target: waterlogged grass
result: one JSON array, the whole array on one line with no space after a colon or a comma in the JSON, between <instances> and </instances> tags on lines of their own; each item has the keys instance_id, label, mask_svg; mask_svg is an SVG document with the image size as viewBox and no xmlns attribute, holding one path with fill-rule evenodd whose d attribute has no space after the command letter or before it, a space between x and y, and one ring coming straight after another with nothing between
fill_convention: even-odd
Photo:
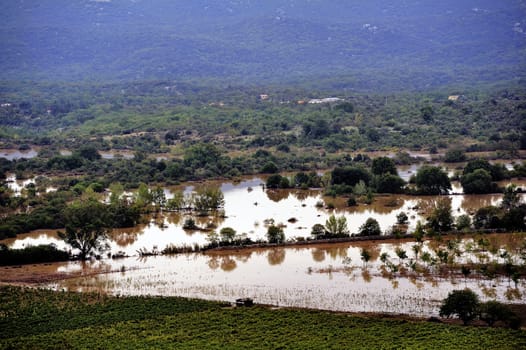
<instances>
[{"instance_id":1,"label":"waterlogged grass","mask_svg":"<svg viewBox=\"0 0 526 350\"><path fill-rule=\"evenodd\" d=\"M316 349L324 348L339 349L365 348L370 349L392 348L437 349L517 349L526 348L526 332L503 329L449 325L423 322L355 316L319 311L282 309L274 310L264 307L242 308L233 309L214 302L176 298L160 298L134 297L118 298L92 294L61 293L12 287L0 287L0 348L35 349L115 348L120 349L154 348L159 349Z\"/></svg>"}]
</instances>

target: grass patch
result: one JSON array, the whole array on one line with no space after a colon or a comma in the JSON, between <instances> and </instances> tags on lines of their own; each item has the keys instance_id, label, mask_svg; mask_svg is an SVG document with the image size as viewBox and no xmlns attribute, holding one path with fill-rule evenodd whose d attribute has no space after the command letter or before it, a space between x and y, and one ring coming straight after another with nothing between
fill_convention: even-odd
<instances>
[{"instance_id":1,"label":"grass patch","mask_svg":"<svg viewBox=\"0 0 526 350\"><path fill-rule=\"evenodd\" d=\"M446 349L513 349L526 348L526 332L499 328L471 327L394 319L385 319L319 311L283 309L273 310L265 307L239 308L226 308L220 303L171 297L113 297L96 294L81 294L9 287L0 287L0 349L63 349L98 348L127 349L131 348L184 349L204 348L209 349L318 349L322 348L341 349L363 348Z\"/></svg>"}]
</instances>

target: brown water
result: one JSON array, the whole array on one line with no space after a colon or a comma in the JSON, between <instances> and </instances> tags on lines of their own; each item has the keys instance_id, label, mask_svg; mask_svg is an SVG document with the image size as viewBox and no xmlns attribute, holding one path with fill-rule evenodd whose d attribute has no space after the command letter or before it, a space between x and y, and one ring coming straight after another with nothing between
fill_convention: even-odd
<instances>
[{"instance_id":1,"label":"brown water","mask_svg":"<svg viewBox=\"0 0 526 350\"><path fill-rule=\"evenodd\" d=\"M77 263L54 264L57 273L82 271L88 276L69 279L55 283L44 284L47 287L60 290L91 291L107 292L119 295L173 295L214 300L232 301L241 297L252 297L257 303L344 311L401 313L422 316L437 315L440 302L453 289L471 288L484 300L494 299L515 303L526 303L526 284L523 280L516 286L505 277L489 280L475 274L466 280L461 274L449 275L436 269L430 269L423 273L414 273L408 267L401 273L391 274L386 271L379 259L381 253L388 253L392 262L398 264L399 260L393 251L398 247L407 251L408 260L415 258L411 248L414 242L361 242L302 247L259 249L203 254L189 254L99 261L87 266ZM487 253L489 261L499 260L496 248L513 247L526 239L524 235L496 235L488 236L495 254ZM475 252L461 254L455 258L455 264L480 259ZM422 249L432 253L438 249L446 249L446 243L425 242ZM369 249L372 257L366 268L360 258L361 248ZM468 239L459 245L462 251L475 244L473 240ZM92 270L106 273L89 275Z\"/></svg>"},{"instance_id":2,"label":"brown water","mask_svg":"<svg viewBox=\"0 0 526 350\"><path fill-rule=\"evenodd\" d=\"M409 232L415 229L418 220L424 222L438 197L434 196L378 196L371 205L361 204L355 207L346 207L344 199L323 196L322 190L264 190L262 186L263 180L256 177L237 183L223 183L221 187L225 198L225 217L212 216L195 218L198 225L203 228L213 226L218 231L224 227L232 227L240 234L245 234L253 240L266 239L266 233L269 220L273 219L275 224L283 224L286 239L309 238L313 224L324 224L330 215L345 215L350 233L357 233L361 225L370 217L377 219L383 232L396 224L396 216L403 211L409 216ZM169 245L182 246L205 245L207 241L207 231L187 231L182 228L183 221L190 215L183 213L166 213L150 218L149 223L130 228L115 230L111 233L111 253L122 251L129 255L136 255L137 250L142 249L151 250L155 248L161 250ZM451 202L453 215L457 216L464 213L472 213L481 206L498 205L502 197L498 193L489 195L453 195L447 196ZM67 248L54 232L38 231L18 236L15 240L6 241L12 248L19 248L29 245L53 243L62 248ZM176 188L166 188L166 194L169 199ZM334 209L326 209L328 204L334 205ZM187 187L185 191L191 191L194 187ZM317 202L322 202L324 206L318 207ZM296 220L291 224L290 219Z\"/></svg>"},{"instance_id":3,"label":"brown water","mask_svg":"<svg viewBox=\"0 0 526 350\"><path fill-rule=\"evenodd\" d=\"M181 246L206 243L206 233L201 231L184 231L181 226L187 216L182 213L166 213L150 218L150 223L131 228L115 230L111 233L111 253L124 252L132 257L117 260L107 259L86 264L74 262L47 265L54 274L77 271L82 276L44 285L50 288L83 291L93 290L124 295L174 295L228 301L241 297L252 297L257 303L347 311L390 312L426 316L437 314L440 302L451 290L469 287L478 293L483 300L493 299L521 303L526 303L525 281L521 281L517 287L505 277L489 280L479 277L465 279L460 275L448 276L433 268L425 273L415 274L406 266L403 273L390 274L379 260L380 254L386 252L393 263L400 263L394 252L397 247L403 248L409 257L402 265L415 258L410 242L391 242L343 243L327 245L263 249L203 254L189 254L140 258L136 251L143 248L147 250L162 249L169 245ZM396 222L396 215L404 210L410 218L409 230L413 230L418 219L424 221L437 196L383 196L375 198L374 204L347 208L343 200L324 196L320 190L263 190L262 179L256 177L237 183L222 183L221 187L225 197L225 217L197 218L197 223L203 227L212 223L219 230L223 227L231 227L253 239L265 238L267 219L273 219L276 224L283 223L286 238L309 237L312 226L317 223L323 224L331 214L344 215L347 219L350 231L355 233L368 217L376 218L384 231ZM489 241L495 254L474 251L474 240L465 240L457 251L469 251L455 258L455 263L474 262L483 258L489 261L498 261L499 249L505 248L512 252L524 242L525 235L491 235ZM498 205L502 195L449 195L455 216L489 205ZM62 248L67 248L57 237L55 230L40 230L1 242L15 248L31 245L53 243ZM360 257L360 249L365 247L373 256L365 269ZM444 243L426 242L422 250L432 252L444 247ZM169 198L177 188L166 188L165 192ZM336 209L324 209L330 202ZM324 207L320 208L315 204L324 202ZM515 263L521 262L514 255ZM188 193L194 187L186 187ZM290 223L292 217L298 221Z\"/></svg>"}]
</instances>

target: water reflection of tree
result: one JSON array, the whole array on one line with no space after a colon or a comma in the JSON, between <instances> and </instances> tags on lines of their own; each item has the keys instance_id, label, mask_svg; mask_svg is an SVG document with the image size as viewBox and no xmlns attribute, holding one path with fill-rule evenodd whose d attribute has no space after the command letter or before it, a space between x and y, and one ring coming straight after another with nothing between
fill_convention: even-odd
<instances>
[{"instance_id":1,"label":"water reflection of tree","mask_svg":"<svg viewBox=\"0 0 526 350\"><path fill-rule=\"evenodd\" d=\"M501 197L501 195L488 194L490 195L463 195L462 199L461 208L465 211L469 213L473 213L480 208L490 206L495 204Z\"/></svg>"},{"instance_id":2,"label":"water reflection of tree","mask_svg":"<svg viewBox=\"0 0 526 350\"><path fill-rule=\"evenodd\" d=\"M210 269L215 270L220 267L220 261L218 257L216 256L212 256L208 262L209 263L207 263Z\"/></svg>"},{"instance_id":3,"label":"water reflection of tree","mask_svg":"<svg viewBox=\"0 0 526 350\"><path fill-rule=\"evenodd\" d=\"M442 200L448 201L447 202L451 205L452 200L450 197L440 196L428 196L430 197L426 197L419 199L417 205L419 213L423 215L430 215L437 206L438 202Z\"/></svg>"},{"instance_id":4,"label":"water reflection of tree","mask_svg":"<svg viewBox=\"0 0 526 350\"><path fill-rule=\"evenodd\" d=\"M224 256L223 258L222 256L220 267L223 271L227 272L232 271L237 267L237 265L236 261L229 256Z\"/></svg>"},{"instance_id":5,"label":"water reflection of tree","mask_svg":"<svg viewBox=\"0 0 526 350\"><path fill-rule=\"evenodd\" d=\"M199 227L204 228L216 228L220 226L225 220L226 219L222 216L217 215L214 215L210 216L199 216L195 218L196 223Z\"/></svg>"},{"instance_id":6,"label":"water reflection of tree","mask_svg":"<svg viewBox=\"0 0 526 350\"><path fill-rule=\"evenodd\" d=\"M365 283L370 283L372 279L372 276L370 272L367 268L364 268L362 271L362 277Z\"/></svg>"},{"instance_id":7,"label":"water reflection of tree","mask_svg":"<svg viewBox=\"0 0 526 350\"><path fill-rule=\"evenodd\" d=\"M178 212L170 212L165 214L167 222L170 224L177 225L179 225L181 221L183 216L182 213Z\"/></svg>"},{"instance_id":8,"label":"water reflection of tree","mask_svg":"<svg viewBox=\"0 0 526 350\"><path fill-rule=\"evenodd\" d=\"M242 251L238 253L236 253L235 258L237 261L245 263L248 262L252 255L252 251L248 250L244 251Z\"/></svg>"},{"instance_id":9,"label":"water reflection of tree","mask_svg":"<svg viewBox=\"0 0 526 350\"><path fill-rule=\"evenodd\" d=\"M347 247L340 247L334 246L336 247L331 247L326 249L327 254L334 260L338 259L336 258L340 258L342 259L347 257L348 250Z\"/></svg>"},{"instance_id":10,"label":"water reflection of tree","mask_svg":"<svg viewBox=\"0 0 526 350\"><path fill-rule=\"evenodd\" d=\"M285 249L281 248L275 248L268 251L267 258L269 265L279 265L283 263L285 259L286 253Z\"/></svg>"},{"instance_id":11,"label":"water reflection of tree","mask_svg":"<svg viewBox=\"0 0 526 350\"><path fill-rule=\"evenodd\" d=\"M113 234L111 238L119 247L125 247L131 245L137 241L138 235L137 233L135 233L121 232L117 234Z\"/></svg>"},{"instance_id":12,"label":"water reflection of tree","mask_svg":"<svg viewBox=\"0 0 526 350\"><path fill-rule=\"evenodd\" d=\"M369 261L373 262L379 259L379 258L381 251L381 245L374 243L370 244L367 244L367 245L363 247L368 251L369 255Z\"/></svg>"},{"instance_id":13,"label":"water reflection of tree","mask_svg":"<svg viewBox=\"0 0 526 350\"><path fill-rule=\"evenodd\" d=\"M505 292L504 294L507 300L511 301L516 300L520 300L522 296L522 295L519 289L517 288L508 288Z\"/></svg>"},{"instance_id":14,"label":"water reflection of tree","mask_svg":"<svg viewBox=\"0 0 526 350\"><path fill-rule=\"evenodd\" d=\"M290 191L288 190L272 190L270 189L266 191L267 196L271 201L278 202L282 200L284 200L288 198L290 194Z\"/></svg>"},{"instance_id":15,"label":"water reflection of tree","mask_svg":"<svg viewBox=\"0 0 526 350\"><path fill-rule=\"evenodd\" d=\"M388 214L403 207L405 201L403 198L395 196L384 196L375 198L374 202L368 206L364 206L364 209L368 209L373 211L379 214Z\"/></svg>"},{"instance_id":16,"label":"water reflection of tree","mask_svg":"<svg viewBox=\"0 0 526 350\"><path fill-rule=\"evenodd\" d=\"M147 226L143 224L129 228L121 229L116 229L112 230L109 234L109 238L119 246L124 247L131 245L137 241L139 235L143 233L147 228Z\"/></svg>"},{"instance_id":17,"label":"water reflection of tree","mask_svg":"<svg viewBox=\"0 0 526 350\"><path fill-rule=\"evenodd\" d=\"M294 190L292 193L293 196L300 201L303 201L311 197L315 197L315 198L319 196L320 192L319 190Z\"/></svg>"},{"instance_id":18,"label":"water reflection of tree","mask_svg":"<svg viewBox=\"0 0 526 350\"><path fill-rule=\"evenodd\" d=\"M317 262L323 262L325 259L325 254L326 254L325 250L317 248L313 248L311 252L313 260Z\"/></svg>"}]
</instances>

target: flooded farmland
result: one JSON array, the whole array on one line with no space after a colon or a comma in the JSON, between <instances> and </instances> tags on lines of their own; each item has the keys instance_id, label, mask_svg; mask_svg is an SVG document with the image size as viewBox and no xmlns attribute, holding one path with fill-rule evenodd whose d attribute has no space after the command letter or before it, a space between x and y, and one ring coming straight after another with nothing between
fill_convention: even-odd
<instances>
[{"instance_id":1,"label":"flooded farmland","mask_svg":"<svg viewBox=\"0 0 526 350\"><path fill-rule=\"evenodd\" d=\"M440 302L452 290L468 287L475 291L483 300L497 300L515 303L526 303L525 282L520 280L517 285L506 276L488 278L475 274L467 278L459 274L429 267L421 262L418 274L409 268L408 262L414 259L412 248L413 242L394 242L379 242L341 243L296 247L279 247L264 249L247 249L238 251L183 254L171 256L156 256L145 258L133 257L115 260L110 259L85 263L77 262L51 264L47 267L55 273L77 273L74 277L42 285L58 290L93 291L122 295L171 295L214 300L231 301L241 297L252 297L255 302L280 306L301 307L342 311L363 312L401 313L419 316L437 315ZM513 250L513 246L526 239L523 234L509 235L488 235L492 245ZM483 259L498 259L487 253L484 258L473 250L462 254L456 258L458 263ZM391 261L401 267L394 273L386 268L381 257L385 252ZM432 252L447 244L428 241L423 243L423 251ZM361 249L368 249L372 256L366 265L360 258ZM395 252L398 248L407 251L407 262L400 261ZM462 242L466 251L476 240L468 239Z\"/></svg>"},{"instance_id":2,"label":"flooded farmland","mask_svg":"<svg viewBox=\"0 0 526 350\"><path fill-rule=\"evenodd\" d=\"M110 253L122 252L128 255L135 255L139 249L151 250L155 248L161 250L169 245L180 246L206 245L208 232L213 229L217 231L225 227L231 227L239 234L244 234L253 240L266 239L267 223L272 222L283 225L286 240L311 238L311 227L316 224L324 224L330 215L345 215L350 233L357 233L361 225L370 217L378 221L383 232L389 230L396 222L396 216L401 212L405 212L409 218L409 231L413 231L418 221L425 222L426 216L438 198L437 196L377 196L372 204L347 207L345 199L324 196L322 190L268 190L263 187L264 180L257 177L236 183L228 182L220 185L225 199L224 216L194 217L198 226L210 230L183 230L183 222L192 214L183 212L168 212L149 218L148 223L131 228L112 230L110 237ZM502 196L498 194L486 195L451 195L446 197L451 201L453 215L457 216L466 213L472 213L480 207L499 204ZM15 249L30 245L53 243L62 248L67 248L54 231L45 230L18 235L16 239L6 240L6 244ZM166 188L165 193L169 199L177 188ZM192 190L191 186L183 189L188 192Z\"/></svg>"},{"instance_id":3,"label":"flooded farmland","mask_svg":"<svg viewBox=\"0 0 526 350\"><path fill-rule=\"evenodd\" d=\"M119 259L102 258L98 261L49 264L45 266L47 273L65 277L53 282L42 281L42 285L49 288L82 291L97 291L121 295L172 295L215 300L231 301L241 297L252 297L257 303L344 311L401 313L422 316L437 315L440 302L451 290L469 287L478 293L483 300L495 299L515 303L526 303L525 282L521 280L516 283L506 276L487 278L474 271L468 278L456 272L444 271L420 261L413 251L414 242L402 241L352 242L308 246L280 247L163 256L139 257L137 250L159 251L169 245L180 246L203 245L207 243L207 231L184 231L182 224L189 213L169 212L149 218L148 223L132 228L113 230L110 236L110 253L122 252L130 257ZM418 220L424 221L437 196L377 196L373 204L347 208L343 200L324 196L321 190L266 190L262 185L263 179L255 177L236 183L231 182L220 184L225 197L224 216L195 217L199 227L214 227L218 231L224 227L230 227L254 240L264 238L269 220L283 224L287 239L308 238L314 224L323 224L331 214L346 216L351 232L355 234L368 217L376 218L384 232L396 223L396 215L403 211L409 216L409 231L413 230ZM458 249L449 253L455 258L451 264L473 263L485 257L486 261L499 261L502 248L516 255L512 259L520 259L515 250L526 240L524 234L489 235L492 253L476 250L476 239L463 239ZM448 195L454 216L472 212L483 206L500 204L501 195ZM53 243L62 248L67 248L54 231L43 230L21 235L16 238L1 242L13 248L19 248L30 245ZM420 254L427 251L436 256L438 249L449 249L444 242L425 241ZM371 256L366 265L360 255L362 249L367 249ZM394 270L380 258L383 253L387 254ZM397 249L407 251L407 259L397 257ZM168 199L179 188L165 188ZM16 273L13 269L2 268L3 273ZM191 192L193 187L184 187L185 192ZM30 274L32 267L24 267Z\"/></svg>"}]
</instances>

